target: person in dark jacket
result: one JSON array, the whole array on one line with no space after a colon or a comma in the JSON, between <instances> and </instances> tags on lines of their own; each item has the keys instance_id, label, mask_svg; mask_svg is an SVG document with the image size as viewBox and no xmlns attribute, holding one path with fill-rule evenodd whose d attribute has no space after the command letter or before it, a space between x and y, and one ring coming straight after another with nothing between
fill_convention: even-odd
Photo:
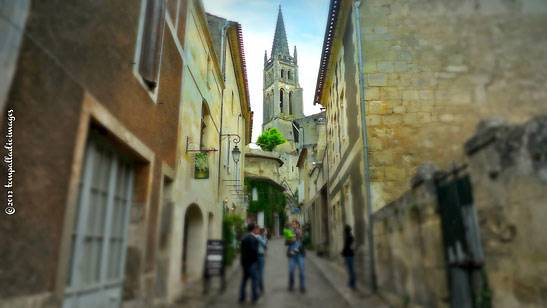
<instances>
[{"instance_id":1,"label":"person in dark jacket","mask_svg":"<svg viewBox=\"0 0 547 308\"><path fill-rule=\"evenodd\" d=\"M246 285L249 278L251 279L252 299L253 303L256 303L258 299L257 284L258 251L259 243L254 234L253 233L257 227L256 224L251 222L248 226L248 233L242 238L241 245L241 263L243 271L243 276L241 285L240 290L239 302L241 303L245 302L246 298Z\"/></svg>"},{"instance_id":2,"label":"person in dark jacket","mask_svg":"<svg viewBox=\"0 0 547 308\"><path fill-rule=\"evenodd\" d=\"M354 239L352 235L352 229L350 225L346 225L344 229L344 244L342 254L344 256L346 265L348 270L349 278L348 286L354 291L356 286L356 281L354 267L354 253L351 247Z\"/></svg>"}]
</instances>

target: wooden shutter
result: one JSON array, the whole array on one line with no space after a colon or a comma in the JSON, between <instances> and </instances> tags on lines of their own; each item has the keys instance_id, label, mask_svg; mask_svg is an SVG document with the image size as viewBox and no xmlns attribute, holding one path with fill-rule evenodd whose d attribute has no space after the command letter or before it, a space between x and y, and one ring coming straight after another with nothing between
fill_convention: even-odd
<instances>
[{"instance_id":1,"label":"wooden shutter","mask_svg":"<svg viewBox=\"0 0 547 308\"><path fill-rule=\"evenodd\" d=\"M145 18L145 22L142 41L139 68L139 73L147 85L152 89L153 89L157 86L159 71L165 24L166 4L166 0L147 0Z\"/></svg>"}]
</instances>

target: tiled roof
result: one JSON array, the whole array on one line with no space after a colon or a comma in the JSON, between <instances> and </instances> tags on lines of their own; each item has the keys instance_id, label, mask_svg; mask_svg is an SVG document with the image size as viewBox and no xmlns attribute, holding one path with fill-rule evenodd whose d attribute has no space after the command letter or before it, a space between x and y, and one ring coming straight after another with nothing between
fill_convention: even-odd
<instances>
[{"instance_id":1,"label":"tiled roof","mask_svg":"<svg viewBox=\"0 0 547 308\"><path fill-rule=\"evenodd\" d=\"M336 23L337 21L339 10L342 0L331 0L329 10L322 51L320 66L317 81L314 100L314 105L320 103L320 101L324 85L326 72L329 60L333 42Z\"/></svg>"}]
</instances>

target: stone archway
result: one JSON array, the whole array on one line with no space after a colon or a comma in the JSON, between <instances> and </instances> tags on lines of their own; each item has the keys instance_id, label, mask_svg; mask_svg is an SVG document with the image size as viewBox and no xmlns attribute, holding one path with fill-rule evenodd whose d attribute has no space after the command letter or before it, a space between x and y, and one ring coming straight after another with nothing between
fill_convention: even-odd
<instances>
[{"instance_id":1,"label":"stone archway","mask_svg":"<svg viewBox=\"0 0 547 308\"><path fill-rule=\"evenodd\" d=\"M196 204L192 204L186 210L184 222L184 228L182 264L182 277L183 281L194 279L200 277L202 270L203 261L205 250L205 241L206 243L204 228L204 219L201 210Z\"/></svg>"}]
</instances>

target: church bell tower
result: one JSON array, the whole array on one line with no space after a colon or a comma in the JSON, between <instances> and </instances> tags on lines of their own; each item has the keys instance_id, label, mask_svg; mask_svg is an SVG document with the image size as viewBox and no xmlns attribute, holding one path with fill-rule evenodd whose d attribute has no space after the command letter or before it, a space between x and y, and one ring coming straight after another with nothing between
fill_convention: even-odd
<instances>
[{"instance_id":1,"label":"church bell tower","mask_svg":"<svg viewBox=\"0 0 547 308\"><path fill-rule=\"evenodd\" d=\"M296 45L292 56L290 55L281 7L280 5L271 53L269 58L266 50L264 57L263 84L263 131L273 127L277 127L288 141L288 145L283 147L291 152L298 143L298 132L294 128L294 121L304 117L303 110L302 89L299 84Z\"/></svg>"}]
</instances>

